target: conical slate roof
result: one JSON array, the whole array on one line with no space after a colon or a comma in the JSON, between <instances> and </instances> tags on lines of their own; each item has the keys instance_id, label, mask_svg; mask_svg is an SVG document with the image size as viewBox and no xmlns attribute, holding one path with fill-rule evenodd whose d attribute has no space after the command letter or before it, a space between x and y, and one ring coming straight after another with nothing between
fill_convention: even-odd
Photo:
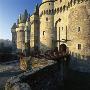
<instances>
[{"instance_id":1,"label":"conical slate roof","mask_svg":"<svg viewBox=\"0 0 90 90\"><path fill-rule=\"evenodd\" d=\"M20 16L20 20L19 23L25 23L26 22L28 17L28 13L26 9L25 8L24 14Z\"/></svg>"},{"instance_id":2,"label":"conical slate roof","mask_svg":"<svg viewBox=\"0 0 90 90\"><path fill-rule=\"evenodd\" d=\"M16 29L17 26L15 22L11 28L12 29Z\"/></svg>"}]
</instances>

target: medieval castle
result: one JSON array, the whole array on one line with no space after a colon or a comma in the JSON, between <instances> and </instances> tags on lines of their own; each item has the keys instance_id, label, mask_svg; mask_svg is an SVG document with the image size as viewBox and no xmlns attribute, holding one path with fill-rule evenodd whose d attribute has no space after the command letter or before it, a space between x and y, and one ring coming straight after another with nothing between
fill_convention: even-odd
<instances>
[{"instance_id":1,"label":"medieval castle","mask_svg":"<svg viewBox=\"0 0 90 90\"><path fill-rule=\"evenodd\" d=\"M29 43L30 45L30 51L32 51L38 49L44 52L44 51L55 48L57 45L58 49L61 44L65 44L69 49L72 61L71 62L73 66L74 68L74 66L81 70L86 69L87 71L87 67L90 70L89 66L90 68L90 0L43 0L41 4L38 6L37 4L34 13L31 15L28 14L26 10L25 11L23 15L20 14L17 24L15 22L11 29L12 35L12 40L16 45L18 50L22 50L22 52L25 48L25 44ZM85 66L84 68L81 66ZM81 67L78 67L79 65ZM76 66L77 64L78 66ZM84 69L81 69L82 68Z\"/></svg>"}]
</instances>

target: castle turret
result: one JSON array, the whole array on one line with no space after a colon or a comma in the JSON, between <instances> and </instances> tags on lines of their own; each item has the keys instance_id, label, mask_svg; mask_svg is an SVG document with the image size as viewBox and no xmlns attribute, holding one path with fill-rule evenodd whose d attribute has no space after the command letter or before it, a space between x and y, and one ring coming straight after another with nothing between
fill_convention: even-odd
<instances>
[{"instance_id":1,"label":"castle turret","mask_svg":"<svg viewBox=\"0 0 90 90\"><path fill-rule=\"evenodd\" d=\"M28 56L30 52L30 28L31 30L30 25L30 17L28 17L26 22L24 31L25 33L25 50L24 51L26 52L24 52L26 56Z\"/></svg>"},{"instance_id":2,"label":"castle turret","mask_svg":"<svg viewBox=\"0 0 90 90\"><path fill-rule=\"evenodd\" d=\"M25 10L24 14L19 16L19 18L18 27L16 28L17 36L17 49L18 49L22 51L25 49L25 34L24 30L26 22L28 15L27 10Z\"/></svg>"},{"instance_id":3,"label":"castle turret","mask_svg":"<svg viewBox=\"0 0 90 90\"><path fill-rule=\"evenodd\" d=\"M39 32L40 34L39 29L40 31L39 27L40 29L39 22L39 8L37 4L35 8L34 14L30 16L30 23L31 27L30 34L30 51L32 52L33 51L37 51L35 50L39 49L39 38L40 40L39 36L40 36Z\"/></svg>"},{"instance_id":4,"label":"castle turret","mask_svg":"<svg viewBox=\"0 0 90 90\"><path fill-rule=\"evenodd\" d=\"M25 43L27 43L30 39L30 18L29 20L30 16L29 19L28 17L26 22L24 32L25 30Z\"/></svg>"},{"instance_id":5,"label":"castle turret","mask_svg":"<svg viewBox=\"0 0 90 90\"><path fill-rule=\"evenodd\" d=\"M43 0L44 3L41 4L39 9L40 23L40 49L44 51L49 50L47 49L52 49L54 44L53 45L54 34L53 36L54 32L54 0Z\"/></svg>"},{"instance_id":6,"label":"castle turret","mask_svg":"<svg viewBox=\"0 0 90 90\"><path fill-rule=\"evenodd\" d=\"M11 29L12 37L12 41L13 45L15 45L16 47L17 37L16 30L17 26L16 23L14 23Z\"/></svg>"}]
</instances>

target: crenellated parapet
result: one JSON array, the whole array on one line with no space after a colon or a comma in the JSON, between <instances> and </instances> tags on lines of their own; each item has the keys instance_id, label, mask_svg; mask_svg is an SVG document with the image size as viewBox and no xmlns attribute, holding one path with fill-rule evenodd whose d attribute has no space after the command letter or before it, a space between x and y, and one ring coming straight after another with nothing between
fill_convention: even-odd
<instances>
[{"instance_id":1,"label":"crenellated parapet","mask_svg":"<svg viewBox=\"0 0 90 90\"><path fill-rule=\"evenodd\" d=\"M67 11L68 9L75 5L78 4L89 1L89 0L71 0L63 4L62 4L63 3L63 1L61 3L59 2L59 4L58 7L55 7L55 4L58 4L56 2L58 2L58 1L54 1L54 9L51 9L51 10L50 9L44 10L40 13L40 18L41 16L46 14L46 15L50 15L50 14L53 15L53 14L58 14L58 13L61 13ZM45 3L42 3L40 6ZM49 1L47 3L51 2L51 1ZM53 2L53 1L52 1Z\"/></svg>"},{"instance_id":2,"label":"crenellated parapet","mask_svg":"<svg viewBox=\"0 0 90 90\"><path fill-rule=\"evenodd\" d=\"M46 0L40 4L39 7L39 16L41 17L43 15L53 15L54 13L54 0Z\"/></svg>"},{"instance_id":3,"label":"crenellated parapet","mask_svg":"<svg viewBox=\"0 0 90 90\"><path fill-rule=\"evenodd\" d=\"M81 3L89 1L90 0L67 0L67 2L63 2L62 0L62 2L58 2L58 0L54 0L56 1L46 1L40 4L42 5L38 6L41 8L43 4L47 3L50 4L50 2L54 2L54 9L51 9L47 8L46 10L46 7L44 11L44 9L40 12L39 16L40 15L41 18L43 14L44 15L52 15L65 12L65 11L69 11L67 10L77 4L81 4Z\"/></svg>"},{"instance_id":4,"label":"crenellated parapet","mask_svg":"<svg viewBox=\"0 0 90 90\"><path fill-rule=\"evenodd\" d=\"M68 1L62 0L62 2L57 2L60 0L56 0L54 3L54 14L62 13L69 10L69 8L70 8L78 4L84 3L90 0L66 0Z\"/></svg>"}]
</instances>

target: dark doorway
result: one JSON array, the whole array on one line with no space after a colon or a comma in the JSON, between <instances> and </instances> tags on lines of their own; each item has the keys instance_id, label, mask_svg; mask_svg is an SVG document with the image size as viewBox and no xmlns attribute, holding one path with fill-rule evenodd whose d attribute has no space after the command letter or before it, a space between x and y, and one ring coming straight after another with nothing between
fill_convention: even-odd
<instances>
[{"instance_id":1,"label":"dark doorway","mask_svg":"<svg viewBox=\"0 0 90 90\"><path fill-rule=\"evenodd\" d=\"M64 44L62 44L59 46L59 50L62 52L66 52L67 48L68 47Z\"/></svg>"}]
</instances>

